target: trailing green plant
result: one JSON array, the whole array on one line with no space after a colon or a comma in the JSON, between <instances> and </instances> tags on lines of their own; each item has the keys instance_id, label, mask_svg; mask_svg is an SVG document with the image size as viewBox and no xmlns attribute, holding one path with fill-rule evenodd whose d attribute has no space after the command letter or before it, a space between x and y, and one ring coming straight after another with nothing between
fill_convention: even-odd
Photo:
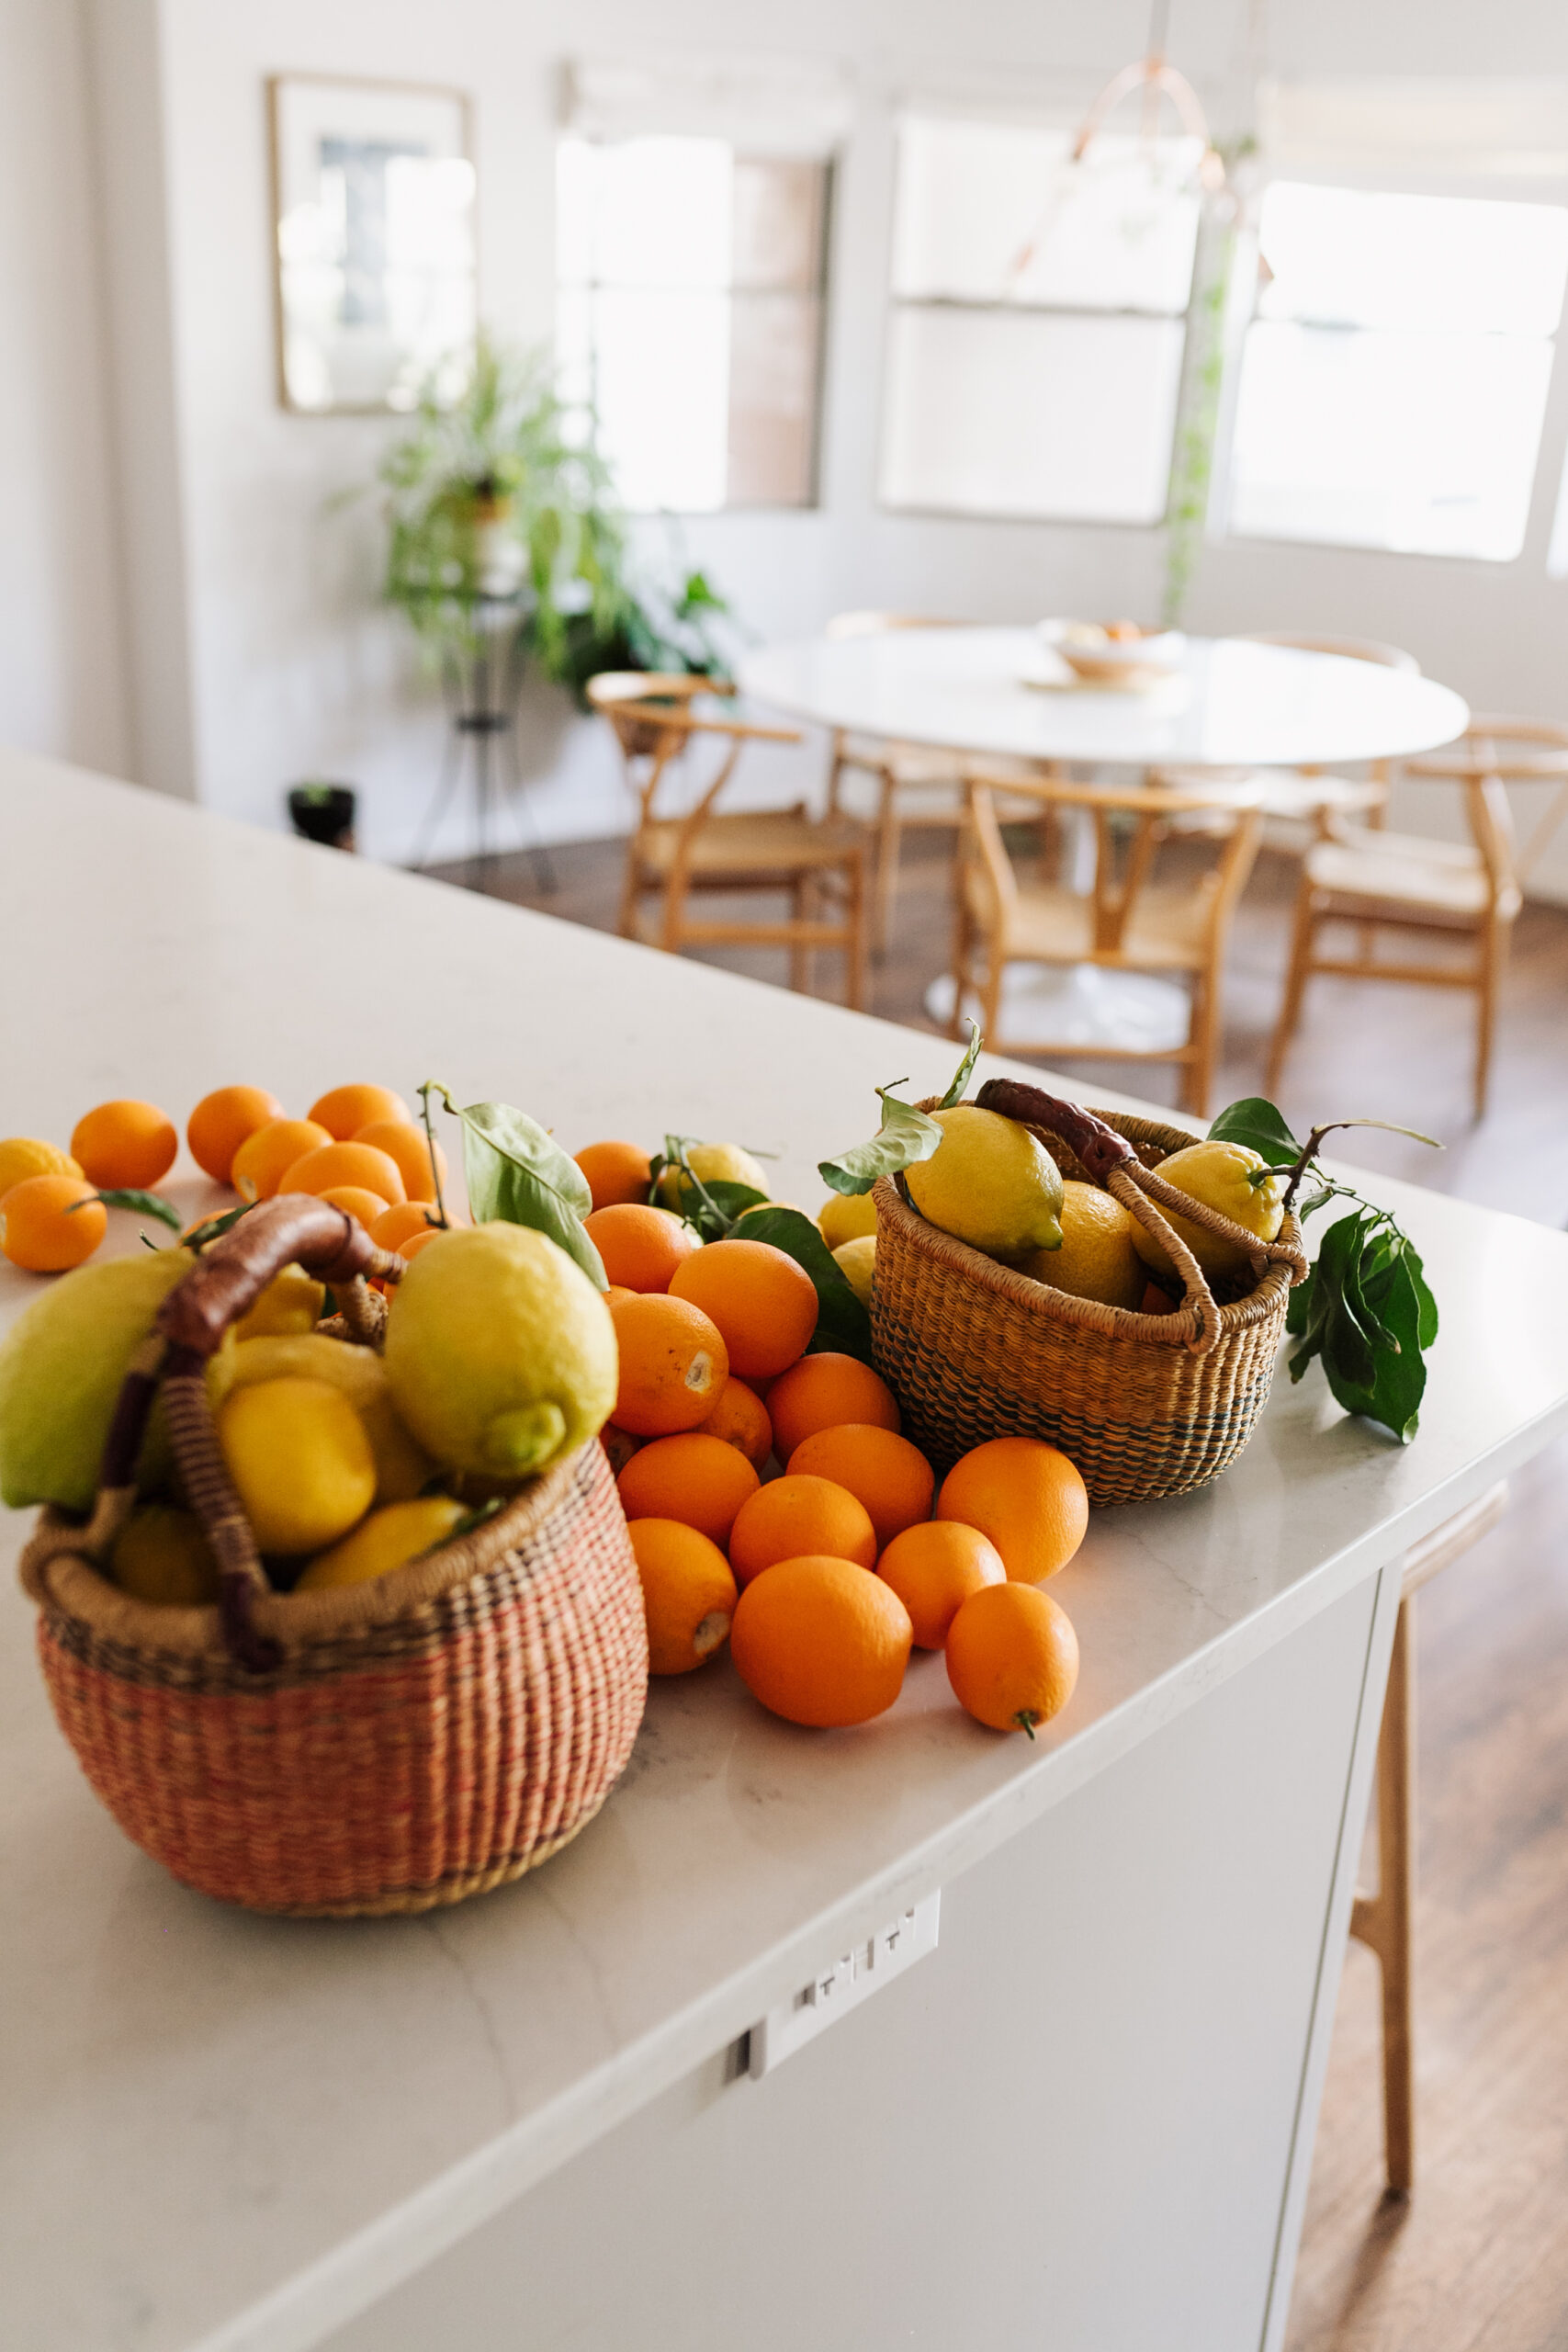
<instances>
[{"instance_id":1,"label":"trailing green plant","mask_svg":"<svg viewBox=\"0 0 1568 2352\"><path fill-rule=\"evenodd\" d=\"M514 532L521 552L519 633L542 673L581 697L588 679L602 669L628 668L722 673L724 655L714 628L727 608L701 571L686 571L669 582L636 565L610 469L595 446L592 416L561 398L544 356L513 350L480 335L463 391L450 398L451 363L434 370L419 391L410 430L385 455L378 474L386 492L389 537L384 592L437 656L476 650L486 549L479 526L487 522Z\"/></svg>"}]
</instances>

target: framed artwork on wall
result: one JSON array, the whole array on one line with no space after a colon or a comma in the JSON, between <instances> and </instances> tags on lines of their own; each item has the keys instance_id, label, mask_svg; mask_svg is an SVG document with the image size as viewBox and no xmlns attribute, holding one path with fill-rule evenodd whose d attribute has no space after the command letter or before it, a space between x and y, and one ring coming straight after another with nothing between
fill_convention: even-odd
<instances>
[{"instance_id":1,"label":"framed artwork on wall","mask_svg":"<svg viewBox=\"0 0 1568 2352\"><path fill-rule=\"evenodd\" d=\"M468 99L446 89L303 76L278 76L267 84L271 143L279 399L286 409L309 413L410 410L422 382L450 354L458 371L477 328L476 187Z\"/></svg>"}]
</instances>

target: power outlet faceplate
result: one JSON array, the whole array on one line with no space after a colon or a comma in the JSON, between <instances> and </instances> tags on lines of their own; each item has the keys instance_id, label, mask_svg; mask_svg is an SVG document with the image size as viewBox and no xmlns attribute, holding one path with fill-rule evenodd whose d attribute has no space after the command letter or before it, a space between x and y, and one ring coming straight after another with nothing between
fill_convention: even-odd
<instances>
[{"instance_id":1,"label":"power outlet faceplate","mask_svg":"<svg viewBox=\"0 0 1568 2352\"><path fill-rule=\"evenodd\" d=\"M773 2007L751 2030L750 2037L750 2075L759 2080L794 2052L938 1947L941 1896L939 1890L879 1929L874 1936L827 1962L785 2002Z\"/></svg>"}]
</instances>

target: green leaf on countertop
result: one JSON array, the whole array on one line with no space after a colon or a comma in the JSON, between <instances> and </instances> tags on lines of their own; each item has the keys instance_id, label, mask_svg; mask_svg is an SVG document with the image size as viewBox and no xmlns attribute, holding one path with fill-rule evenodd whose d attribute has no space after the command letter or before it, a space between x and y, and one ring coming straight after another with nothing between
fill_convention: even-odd
<instances>
[{"instance_id":1,"label":"green leaf on countertop","mask_svg":"<svg viewBox=\"0 0 1568 2352\"><path fill-rule=\"evenodd\" d=\"M230 1230L258 1204L247 1202L215 1215L193 1229L188 1238L187 1246L196 1250L200 1250Z\"/></svg>"},{"instance_id":2,"label":"green leaf on countertop","mask_svg":"<svg viewBox=\"0 0 1568 2352\"><path fill-rule=\"evenodd\" d=\"M1235 1141L1257 1152L1271 1165L1293 1164L1302 1149L1276 1106L1265 1097L1244 1098L1225 1107L1210 1125L1209 1140Z\"/></svg>"},{"instance_id":3,"label":"green leaf on countertop","mask_svg":"<svg viewBox=\"0 0 1568 2352\"><path fill-rule=\"evenodd\" d=\"M536 1121L510 1105L483 1102L457 1111L446 1089L432 1080L431 1091L440 1093L447 1112L461 1121L465 1179L474 1224L509 1222L541 1232L565 1250L602 1293L608 1285L602 1261L582 1223L592 1208L591 1188L578 1165Z\"/></svg>"},{"instance_id":4,"label":"green leaf on countertop","mask_svg":"<svg viewBox=\"0 0 1568 2352\"><path fill-rule=\"evenodd\" d=\"M138 1189L118 1188L101 1190L72 1204L68 1214L88 1204L88 1198L95 1199L107 1208L118 1208L154 1217L177 1234L182 1230L185 1221L180 1212L166 1198L151 1192Z\"/></svg>"},{"instance_id":5,"label":"green leaf on countertop","mask_svg":"<svg viewBox=\"0 0 1568 2352\"><path fill-rule=\"evenodd\" d=\"M1292 1294L1286 1326L1301 1341L1289 1364L1292 1381L1299 1379L1314 1355L1320 1355L1331 1392L1345 1410L1372 1419L1405 1444L1415 1435L1427 1377L1424 1352L1437 1338L1437 1310L1416 1249L1382 1211L1363 1205L1329 1227L1307 1280Z\"/></svg>"},{"instance_id":6,"label":"green leaf on countertop","mask_svg":"<svg viewBox=\"0 0 1568 2352\"><path fill-rule=\"evenodd\" d=\"M736 1223L732 1238L763 1241L785 1252L809 1274L818 1296L818 1320L807 1352L840 1352L849 1354L875 1369L872 1350L870 1315L834 1261L816 1224L800 1210L770 1204L747 1211Z\"/></svg>"}]
</instances>

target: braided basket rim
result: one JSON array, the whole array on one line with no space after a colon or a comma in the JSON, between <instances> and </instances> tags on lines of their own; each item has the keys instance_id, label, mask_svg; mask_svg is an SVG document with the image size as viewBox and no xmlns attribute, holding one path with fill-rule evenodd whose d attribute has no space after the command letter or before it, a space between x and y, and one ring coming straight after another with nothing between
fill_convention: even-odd
<instances>
[{"instance_id":1,"label":"braided basket rim","mask_svg":"<svg viewBox=\"0 0 1568 2352\"><path fill-rule=\"evenodd\" d=\"M932 1261L1041 1321L1066 1324L1105 1339L1144 1343L1171 1351L1186 1348L1186 1319L1177 1315L1155 1316L1077 1297L1009 1267L933 1225L916 1209L893 1178L879 1177L872 1192L879 1220L886 1219L904 1242ZM1243 1297L1217 1306L1220 1343L1275 1317L1292 1284L1292 1269L1287 1261L1275 1261ZM1134 1145L1154 1144L1164 1156L1201 1140L1183 1130L1124 1113L1098 1109L1093 1114ZM1292 1212L1286 1212L1279 1238L1299 1242L1302 1230ZM1052 1144L1074 1158L1062 1137L1050 1136ZM939 1098L931 1098L918 1107L933 1110Z\"/></svg>"},{"instance_id":2,"label":"braided basket rim","mask_svg":"<svg viewBox=\"0 0 1568 2352\"><path fill-rule=\"evenodd\" d=\"M414 1622L432 1602L491 1572L509 1554L527 1544L575 1497L587 1447L580 1447L524 1486L495 1515L473 1531L363 1583L304 1593L268 1592L256 1600L254 1620L258 1631L280 1641L288 1660L344 1636ZM46 1613L150 1659L206 1657L227 1668L231 1661L217 1604L176 1605L146 1602L118 1589L81 1547L86 1526L51 1505L43 1510L19 1562L19 1581Z\"/></svg>"}]
</instances>

